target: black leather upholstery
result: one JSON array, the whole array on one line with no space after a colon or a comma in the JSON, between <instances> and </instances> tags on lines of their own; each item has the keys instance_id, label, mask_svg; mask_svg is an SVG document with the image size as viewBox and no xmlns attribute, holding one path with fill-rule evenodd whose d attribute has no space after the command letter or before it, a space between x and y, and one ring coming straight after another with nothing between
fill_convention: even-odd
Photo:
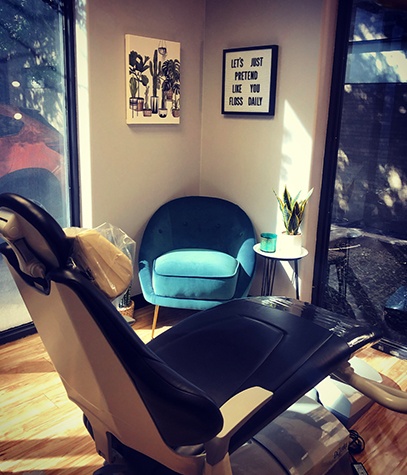
<instances>
[{"instance_id":1,"label":"black leather upholstery","mask_svg":"<svg viewBox=\"0 0 407 475\"><path fill-rule=\"evenodd\" d=\"M380 336L380 328L374 328L337 315L317 307L290 299L267 297L256 297L237 300L193 315L153 340L147 345L174 369L211 396L219 406L239 392L249 387L260 386L273 392L273 397L231 440L231 452L258 431L258 427L274 419L343 362L347 361L352 353Z\"/></svg>"}]
</instances>

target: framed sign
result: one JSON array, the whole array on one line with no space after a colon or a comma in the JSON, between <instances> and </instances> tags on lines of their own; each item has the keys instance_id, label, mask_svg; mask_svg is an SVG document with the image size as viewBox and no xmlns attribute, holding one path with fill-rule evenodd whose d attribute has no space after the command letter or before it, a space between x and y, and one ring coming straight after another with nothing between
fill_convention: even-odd
<instances>
[{"instance_id":1,"label":"framed sign","mask_svg":"<svg viewBox=\"0 0 407 475\"><path fill-rule=\"evenodd\" d=\"M275 110L278 51L278 45L273 45L269 46L263 46L229 49L223 51L223 78L222 101L222 114L257 114L274 116Z\"/></svg>"}]
</instances>

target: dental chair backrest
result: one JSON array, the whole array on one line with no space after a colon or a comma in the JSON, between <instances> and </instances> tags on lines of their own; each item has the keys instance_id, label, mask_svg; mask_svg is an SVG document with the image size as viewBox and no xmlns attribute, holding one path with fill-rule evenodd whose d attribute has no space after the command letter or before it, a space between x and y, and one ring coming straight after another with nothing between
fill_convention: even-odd
<instances>
[{"instance_id":1,"label":"dental chair backrest","mask_svg":"<svg viewBox=\"0 0 407 475\"><path fill-rule=\"evenodd\" d=\"M223 419L215 403L200 390L176 373L144 345L107 298L77 269L68 266L72 243L58 224L44 209L17 195L4 193L0 197L0 235L6 242L0 245L0 250L6 259L35 325L70 398L80 407L91 424L97 450L109 461L113 460L110 433L124 444L158 460L172 458L172 469L184 473L194 473L200 460L190 457L191 468L185 468L185 460L179 462L172 449L176 446L200 444L212 438L222 427Z\"/></svg>"},{"instance_id":2,"label":"dental chair backrest","mask_svg":"<svg viewBox=\"0 0 407 475\"><path fill-rule=\"evenodd\" d=\"M44 220L44 210L30 202L30 212L29 221L24 217L28 202L18 195L8 194L2 194L1 204L2 208L0 219L0 234L9 244L13 250L21 271L35 282L39 279L44 279L47 272L53 269L63 266L67 263L70 251L70 243L62 229L54 219Z\"/></svg>"}]
</instances>

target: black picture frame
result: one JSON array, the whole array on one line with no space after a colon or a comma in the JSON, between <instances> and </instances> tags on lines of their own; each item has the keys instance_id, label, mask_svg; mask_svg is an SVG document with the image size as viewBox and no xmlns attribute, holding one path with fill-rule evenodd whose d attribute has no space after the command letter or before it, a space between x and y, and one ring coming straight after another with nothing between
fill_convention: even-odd
<instances>
[{"instance_id":1,"label":"black picture frame","mask_svg":"<svg viewBox=\"0 0 407 475\"><path fill-rule=\"evenodd\" d=\"M221 106L222 114L252 114L259 115L274 116L275 112L278 57L279 45L268 45L266 46L255 46L240 48L227 49L223 50L222 100Z\"/></svg>"}]
</instances>

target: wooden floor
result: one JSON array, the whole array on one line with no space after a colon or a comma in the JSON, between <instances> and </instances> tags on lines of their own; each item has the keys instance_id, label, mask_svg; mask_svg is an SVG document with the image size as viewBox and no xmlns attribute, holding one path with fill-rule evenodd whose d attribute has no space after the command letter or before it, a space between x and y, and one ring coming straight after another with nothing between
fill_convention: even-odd
<instances>
[{"instance_id":1,"label":"wooden floor","mask_svg":"<svg viewBox=\"0 0 407 475\"><path fill-rule=\"evenodd\" d=\"M102 465L103 461L95 452L93 442L83 425L81 411L69 401L38 336L34 335L0 347L0 474L43 475L90 475ZM407 474L407 415L398 415L375 405L356 423L355 427L366 441L366 450L357 458L363 462L370 475L398 475ZM402 389L407 390L407 362L391 357L372 349L368 349L358 354L387 378L391 378ZM151 332L152 306L136 312L137 320L133 327L141 338L146 342L150 339ZM156 334L165 330L182 318L186 317L189 312L161 309L158 326Z\"/></svg>"}]
</instances>

